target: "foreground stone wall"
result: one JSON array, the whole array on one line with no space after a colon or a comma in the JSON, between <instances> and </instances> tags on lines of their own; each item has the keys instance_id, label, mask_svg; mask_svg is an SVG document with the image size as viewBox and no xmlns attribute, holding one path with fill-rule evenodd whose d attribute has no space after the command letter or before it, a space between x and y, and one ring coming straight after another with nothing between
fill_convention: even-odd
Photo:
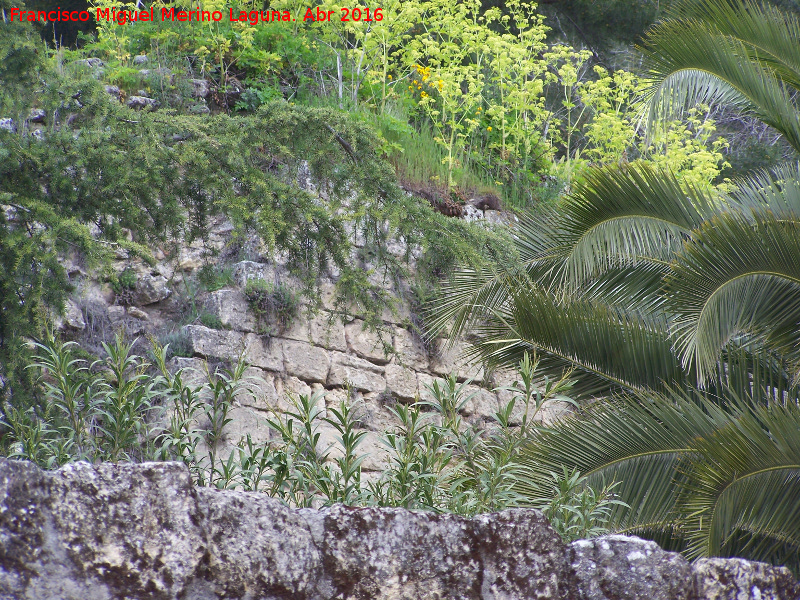
<instances>
[{"instance_id":1,"label":"foreground stone wall","mask_svg":"<svg viewBox=\"0 0 800 600\"><path fill-rule=\"evenodd\" d=\"M798 600L800 588L787 569L740 560L703 560L691 565L680 555L663 551L656 544L632 537L610 536L564 544L539 511L516 509L469 519L396 509L331 507L323 510L291 509L262 494L195 488L185 467L177 463L110 465L73 464L48 473L29 463L4 460L0 460L0 597L4 599L58 600L167 599L427 599L698 600Z\"/></svg>"}]
</instances>

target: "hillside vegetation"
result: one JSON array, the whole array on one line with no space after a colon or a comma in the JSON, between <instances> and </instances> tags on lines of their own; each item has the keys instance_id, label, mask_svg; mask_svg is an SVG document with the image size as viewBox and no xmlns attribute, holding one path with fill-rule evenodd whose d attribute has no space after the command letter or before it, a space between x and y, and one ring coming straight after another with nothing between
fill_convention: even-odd
<instances>
[{"instance_id":1,"label":"hillside vegetation","mask_svg":"<svg viewBox=\"0 0 800 600\"><path fill-rule=\"evenodd\" d=\"M392 1L369 13L329 2L319 6L335 18L309 19L304 5L278 0L269 9L294 16L295 21L259 21L260 5L207 0L201 9L225 15L213 22L102 20L73 47L46 45L36 24L10 22L8 0L4 0L0 34L0 395L5 453L53 467L75 460L183 460L198 484L261 490L303 507L335 502L397 506L472 514L512 506L539 505L567 540L609 531L636 533L695 557L722 554L800 566L800 419L798 190L800 23L791 1L681 0L641 13L641 22L585 32L586 25L625 11L626 2L574 3L570 26L563 23L565 9L512 0L500 3L465 0ZM303 394L269 423L278 441L259 446L246 436L227 457L215 453L231 407L248 388L242 360L194 387L168 367L168 350L154 339L150 357L136 356L121 335L95 356L53 335L52 324L72 291L64 259L102 274L120 299L136 284L134 274L109 268L113 256L137 257L151 264L204 237L217 217L231 221L230 246L245 247L255 235L264 255L279 257L296 284L293 290L266 282L243 290L260 320L295 318L298 300L313 313L321 278L335 275L334 313L380 331L382 311L406 300L416 307L412 328L422 340L469 335L474 356L490 369L516 369L518 381L489 426L462 419L469 395L456 376L430 387L431 399L393 407L398 426L384 433L392 461L379 479L362 478L356 417L347 401L320 414L318 397ZM548 428L537 421L546 402L569 403L575 411ZM510 212L511 228L455 218L500 209ZM200 275L207 290L223 287L230 275L208 263ZM336 428L341 452L320 448L318 423ZM91 11L137 9L99 0Z\"/></svg>"}]
</instances>

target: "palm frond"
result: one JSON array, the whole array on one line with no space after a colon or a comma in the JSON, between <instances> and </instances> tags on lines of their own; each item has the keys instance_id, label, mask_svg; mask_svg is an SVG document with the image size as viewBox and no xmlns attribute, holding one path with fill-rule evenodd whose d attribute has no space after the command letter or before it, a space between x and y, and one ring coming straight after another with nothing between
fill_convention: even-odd
<instances>
[{"instance_id":1,"label":"palm frond","mask_svg":"<svg viewBox=\"0 0 800 600\"><path fill-rule=\"evenodd\" d=\"M768 10L771 21L762 24L759 9L755 3L745 1L734 7L720 0L711 4L714 8L687 16L668 18L653 26L646 36L643 50L652 83L646 95L649 106L649 124L659 119L681 114L695 105L720 103L749 112L781 133L795 149L800 150L800 122L792 94L800 80L800 72L797 68L797 48L800 43L796 18L773 18L778 12ZM754 40L737 36L756 35Z\"/></svg>"},{"instance_id":2,"label":"palm frond","mask_svg":"<svg viewBox=\"0 0 800 600\"><path fill-rule=\"evenodd\" d=\"M612 526L615 531L633 534L646 534L675 549L680 549L682 536L681 516L675 509L683 475L676 469L682 458L695 454L694 440L713 433L729 421L727 413L711 402L699 403L684 397L671 398L651 394L646 396L594 403L580 414L567 417L539 435L525 450L521 460L521 466L525 475L518 484L520 493L534 498L538 486L545 482L550 472L561 470L562 465L577 469L586 476L590 485L597 486L612 482L622 482L617 489L618 497L631 508L616 507L612 516Z\"/></svg>"},{"instance_id":3,"label":"palm frond","mask_svg":"<svg viewBox=\"0 0 800 600\"><path fill-rule=\"evenodd\" d=\"M766 211L773 213L776 218L783 220L800 220L800 163L795 162L778 166L770 169L763 169L734 182L738 189L731 194L741 206L759 213Z\"/></svg>"},{"instance_id":4,"label":"palm frond","mask_svg":"<svg viewBox=\"0 0 800 600\"><path fill-rule=\"evenodd\" d=\"M686 477L680 500L682 510L687 514L686 531L690 556L745 556L755 560L770 561L784 559L794 551L794 565L800 564L797 552L800 547L800 418L800 407L795 403L772 402L766 405L751 407L745 404L737 417L710 435L699 437L695 443L697 453L680 468Z\"/></svg>"},{"instance_id":5,"label":"palm frond","mask_svg":"<svg viewBox=\"0 0 800 600\"><path fill-rule=\"evenodd\" d=\"M593 168L576 190L560 207L560 230L553 248L558 248L563 264L561 268L564 283L578 285L607 269L613 269L621 265L636 265L645 261L662 262L669 261L690 231L714 214L721 199L708 192L680 182L668 171L652 167L643 161L619 167Z\"/></svg>"},{"instance_id":6,"label":"palm frond","mask_svg":"<svg viewBox=\"0 0 800 600\"><path fill-rule=\"evenodd\" d=\"M684 366L695 365L701 377L705 377L717 362L723 348L738 336L748 334L757 336L795 362L800 356L800 221L775 219L772 214L729 212L716 217L699 229L677 258L666 281L668 293L668 310L675 316L672 325L676 345Z\"/></svg>"},{"instance_id":7,"label":"palm frond","mask_svg":"<svg viewBox=\"0 0 800 600\"><path fill-rule=\"evenodd\" d=\"M674 19L699 19L715 28L719 33L744 41L751 50L750 60L760 61L779 75L780 79L795 89L800 89L800 20L796 13L785 11L769 3L743 2L739 0L707 0L701 3L694 0L684 0L675 4L669 11L669 16Z\"/></svg>"},{"instance_id":8,"label":"palm frond","mask_svg":"<svg viewBox=\"0 0 800 600\"><path fill-rule=\"evenodd\" d=\"M665 319L626 313L602 304L567 298L558 298L537 286L510 288L508 303L486 315L486 320L473 329L477 339L473 344L473 354L492 366L514 366L526 351L536 349L540 362L540 372L559 378L564 371L571 370L576 383L571 393L580 398L608 395L620 390L661 389L665 382L673 382L677 385L687 385L689 380L672 351Z\"/></svg>"}]
</instances>

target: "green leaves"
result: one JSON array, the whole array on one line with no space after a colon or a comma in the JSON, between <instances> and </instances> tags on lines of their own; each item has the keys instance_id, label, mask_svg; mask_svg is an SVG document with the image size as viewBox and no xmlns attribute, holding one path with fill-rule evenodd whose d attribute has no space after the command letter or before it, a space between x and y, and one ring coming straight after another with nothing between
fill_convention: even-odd
<instances>
[{"instance_id":1,"label":"green leaves","mask_svg":"<svg viewBox=\"0 0 800 600\"><path fill-rule=\"evenodd\" d=\"M643 49L652 80L649 92L651 123L670 114L679 114L698 104L723 104L749 112L781 133L796 150L800 150L800 124L797 105L792 96L800 85L800 23L796 15L752 1L709 0L701 3L687 1L680 3L672 16L653 26L645 37Z\"/></svg>"},{"instance_id":2,"label":"green leaves","mask_svg":"<svg viewBox=\"0 0 800 600\"><path fill-rule=\"evenodd\" d=\"M692 556L739 556L800 567L800 393L797 388L800 352L800 165L783 166L739 182L731 194L695 188L667 171L636 163L613 168L594 169L556 211L522 221L514 233L521 262L501 264L491 271L462 270L448 284L454 295L433 308L441 323L452 322L457 333L472 327L475 355L495 366L512 366L526 350L537 349L543 373L556 377L570 368L576 396L589 406L537 434L518 459L522 470L514 490L531 499L552 486L552 473L565 472L565 486L578 471L595 490L620 481L615 491L630 510L613 505L607 515L610 529L647 537ZM723 101L745 108L783 133L795 148L800 148L798 111L795 102L800 34L797 17L749 2L714 0L685 4L648 34L646 53L655 80L651 92L651 118L688 110L699 102Z\"/></svg>"},{"instance_id":3,"label":"green leaves","mask_svg":"<svg viewBox=\"0 0 800 600\"><path fill-rule=\"evenodd\" d=\"M677 257L665 282L668 296L667 310L674 315L673 332L676 346L684 364L695 363L701 376L706 376L714 367L723 348L743 336L756 336L795 364L800 356L800 341L797 334L800 310L800 220L778 220L771 214L754 215L733 211L717 216L701 227Z\"/></svg>"},{"instance_id":4,"label":"green leaves","mask_svg":"<svg viewBox=\"0 0 800 600\"><path fill-rule=\"evenodd\" d=\"M797 549L800 545L800 509L797 503L800 466L800 409L795 402L755 406L737 402L723 409L712 400L671 393L667 395L647 395L596 404L542 432L520 460L529 478L517 488L528 497L551 485L551 472L557 469L576 469L585 474L588 483L599 487L613 481L622 483L614 490L630 510L612 507L608 525L614 531L647 536L670 548L685 550L691 556L741 556L756 560L774 561L797 566Z\"/></svg>"}]
</instances>

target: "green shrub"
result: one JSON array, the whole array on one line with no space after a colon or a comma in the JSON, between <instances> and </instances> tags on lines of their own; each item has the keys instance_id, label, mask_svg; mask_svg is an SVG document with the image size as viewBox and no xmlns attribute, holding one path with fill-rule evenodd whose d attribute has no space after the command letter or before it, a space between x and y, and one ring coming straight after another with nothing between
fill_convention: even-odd
<instances>
[{"instance_id":1,"label":"green shrub","mask_svg":"<svg viewBox=\"0 0 800 600\"><path fill-rule=\"evenodd\" d=\"M199 281L207 291L211 292L233 285L232 268L206 263L199 269L198 276Z\"/></svg>"},{"instance_id":2,"label":"green shrub","mask_svg":"<svg viewBox=\"0 0 800 600\"><path fill-rule=\"evenodd\" d=\"M111 277L110 282L112 289L115 294L115 303L124 306L128 306L134 304L134 296L137 280L137 276L134 270L129 267L118 274Z\"/></svg>"},{"instance_id":3,"label":"green shrub","mask_svg":"<svg viewBox=\"0 0 800 600\"><path fill-rule=\"evenodd\" d=\"M605 485L600 491L587 485L587 477L581 475L575 468L571 471L564 467L562 474L551 473L552 483L548 496L536 499L534 503L544 514L565 542L589 538L608 533L613 505L630 506L618 500L613 491L620 482Z\"/></svg>"},{"instance_id":4,"label":"green shrub","mask_svg":"<svg viewBox=\"0 0 800 600\"><path fill-rule=\"evenodd\" d=\"M362 478L362 464L366 456L358 451L365 437L359 406L344 398L337 407L325 407L324 392L289 397L290 408L282 413L273 408L267 423L278 438L259 446L247 434L226 457L221 455L218 442L223 439L234 400L242 394L253 394L242 359L230 370L205 371L205 380L195 386L185 383L183 369L171 374L166 365L168 349L154 344L152 362L132 353L132 347L118 335L113 345L104 345L107 355L96 370L75 356L75 343L62 344L51 335L38 348L36 366L40 369L47 399L42 410L4 407L5 425L10 429L8 456L34 461L48 469L76 460L115 461L176 460L186 463L196 485L260 491L294 506L316 506L337 503L402 507L468 515L511 507L536 505L545 511L565 540L603 534L611 505L617 504L610 485L597 492L576 472L564 472L541 497L531 501L515 492L517 482L526 475L514 466L514 457L539 429L533 418L547 400L556 399L570 386L566 376L537 392L533 386L537 361L525 357L518 367L521 382L509 387L514 397L495 416L495 427L488 430L464 423L461 413L472 396L467 393L470 382L459 384L454 375L429 387L430 400L392 407L398 425L384 432L383 442L389 452L386 468L378 480L367 483ZM327 446L321 442L322 425L336 429L336 441ZM511 415L517 405L524 407L519 426L512 426Z\"/></svg>"},{"instance_id":5,"label":"green shrub","mask_svg":"<svg viewBox=\"0 0 800 600\"><path fill-rule=\"evenodd\" d=\"M282 99L282 95L279 89L273 86L261 84L250 87L244 90L235 106L235 111L254 111L263 105L278 99Z\"/></svg>"},{"instance_id":6,"label":"green shrub","mask_svg":"<svg viewBox=\"0 0 800 600\"><path fill-rule=\"evenodd\" d=\"M291 326L299 311L299 297L291 288L283 284L274 285L262 279L253 279L248 280L243 293L258 321L259 332L271 335L281 333Z\"/></svg>"},{"instance_id":7,"label":"green shrub","mask_svg":"<svg viewBox=\"0 0 800 600\"><path fill-rule=\"evenodd\" d=\"M220 318L220 317L214 314L206 312L204 312L199 315L199 319L202 324L206 327L213 329L225 329L225 327Z\"/></svg>"},{"instance_id":8,"label":"green shrub","mask_svg":"<svg viewBox=\"0 0 800 600\"><path fill-rule=\"evenodd\" d=\"M111 277L110 282L113 291L117 294L123 293L127 291L131 291L135 289L138 277L132 268L128 267L117 275Z\"/></svg>"},{"instance_id":9,"label":"green shrub","mask_svg":"<svg viewBox=\"0 0 800 600\"><path fill-rule=\"evenodd\" d=\"M165 334L159 337L158 341L161 346L165 348L167 353L166 360L176 357L192 357L192 348L190 340L187 334L182 329L177 331Z\"/></svg>"}]
</instances>

